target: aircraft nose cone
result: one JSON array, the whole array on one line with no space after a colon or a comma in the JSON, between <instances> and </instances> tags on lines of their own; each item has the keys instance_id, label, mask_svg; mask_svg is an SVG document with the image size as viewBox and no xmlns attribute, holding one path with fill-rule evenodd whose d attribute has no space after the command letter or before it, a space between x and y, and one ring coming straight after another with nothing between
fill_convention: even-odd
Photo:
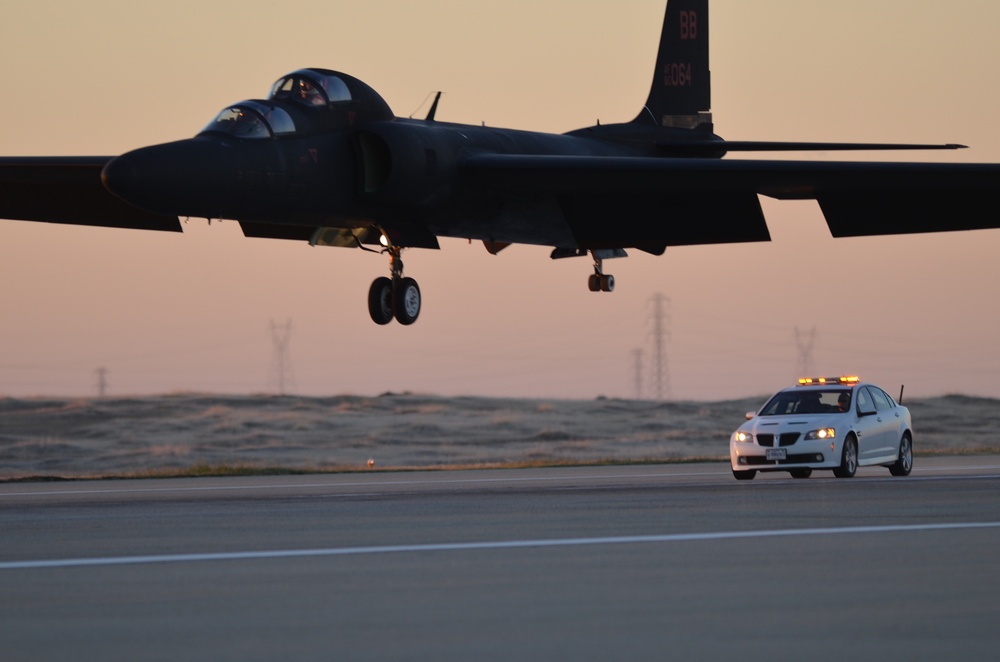
<instances>
[{"instance_id":1,"label":"aircraft nose cone","mask_svg":"<svg viewBox=\"0 0 1000 662\"><path fill-rule=\"evenodd\" d=\"M131 159L126 155L111 159L102 169L101 178L104 187L114 195L126 201L129 200L136 187L137 177L136 170Z\"/></svg>"},{"instance_id":2,"label":"aircraft nose cone","mask_svg":"<svg viewBox=\"0 0 1000 662\"><path fill-rule=\"evenodd\" d=\"M109 192L131 205L150 212L175 216L219 216L214 212L203 213L207 201L211 202L216 189L224 189L226 179L233 171L232 163L226 159L225 153L217 144L202 140L184 140L141 148L111 159L104 167L101 174L103 184Z\"/></svg>"},{"instance_id":3,"label":"aircraft nose cone","mask_svg":"<svg viewBox=\"0 0 1000 662\"><path fill-rule=\"evenodd\" d=\"M111 194L140 209L155 213L176 216L198 215L185 213L189 210L191 199L202 194L207 185L212 166L225 171L218 157L200 143L186 140L140 148L114 158L107 162L101 172L101 181Z\"/></svg>"}]
</instances>

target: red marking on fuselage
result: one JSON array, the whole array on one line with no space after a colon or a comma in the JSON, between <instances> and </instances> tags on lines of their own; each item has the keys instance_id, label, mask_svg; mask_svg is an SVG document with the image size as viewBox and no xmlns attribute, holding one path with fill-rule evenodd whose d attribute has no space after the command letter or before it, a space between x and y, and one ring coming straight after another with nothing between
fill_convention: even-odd
<instances>
[{"instance_id":1,"label":"red marking on fuselage","mask_svg":"<svg viewBox=\"0 0 1000 662\"><path fill-rule=\"evenodd\" d=\"M679 11L680 37L681 40L694 40L698 38L698 20L696 11Z\"/></svg>"},{"instance_id":2,"label":"red marking on fuselage","mask_svg":"<svg viewBox=\"0 0 1000 662\"><path fill-rule=\"evenodd\" d=\"M669 63L664 65L663 80L663 84L668 87L676 87L693 86L692 64L688 63Z\"/></svg>"}]
</instances>

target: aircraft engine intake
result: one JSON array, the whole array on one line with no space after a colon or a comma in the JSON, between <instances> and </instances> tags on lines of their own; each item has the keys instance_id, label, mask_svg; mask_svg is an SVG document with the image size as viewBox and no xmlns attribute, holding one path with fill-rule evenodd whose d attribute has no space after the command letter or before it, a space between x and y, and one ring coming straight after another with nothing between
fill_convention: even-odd
<instances>
[{"instance_id":1,"label":"aircraft engine intake","mask_svg":"<svg viewBox=\"0 0 1000 662\"><path fill-rule=\"evenodd\" d=\"M359 176L359 192L363 198L373 198L383 203L396 204L431 205L446 195L454 170L450 149L442 150L442 139L433 129L398 123L379 123L356 135L355 146Z\"/></svg>"}]
</instances>

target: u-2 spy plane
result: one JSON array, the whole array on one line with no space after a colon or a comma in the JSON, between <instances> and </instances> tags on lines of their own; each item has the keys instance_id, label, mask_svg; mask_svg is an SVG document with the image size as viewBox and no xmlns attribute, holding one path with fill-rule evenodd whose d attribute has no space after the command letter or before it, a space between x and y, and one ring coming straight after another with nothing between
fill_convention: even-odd
<instances>
[{"instance_id":1,"label":"u-2 spy plane","mask_svg":"<svg viewBox=\"0 0 1000 662\"><path fill-rule=\"evenodd\" d=\"M297 240L316 246L354 247L389 255L391 277L376 278L368 294L369 313L377 324L413 324L421 311L421 293L415 280L404 276L401 255L405 248L438 248L438 236L480 240L493 255L512 243L552 246L551 257L592 256L589 290L612 292L615 278L603 270L604 259L623 256L629 247L660 256L670 246L770 240L758 196L817 200L834 237L930 232L1000 227L996 214L985 214L1000 193L1000 165L723 159L727 153L772 151L956 149L961 145L802 143L727 141L714 133L710 99L708 0L668 0L649 98L631 122L602 124L559 135L437 122L437 98L423 121L396 117L382 97L367 84L346 74L319 68L299 69L277 80L268 99L243 101L226 108L193 138L142 148L117 157L0 158L0 218L180 232L180 216L238 220L245 236Z\"/></svg>"}]
</instances>

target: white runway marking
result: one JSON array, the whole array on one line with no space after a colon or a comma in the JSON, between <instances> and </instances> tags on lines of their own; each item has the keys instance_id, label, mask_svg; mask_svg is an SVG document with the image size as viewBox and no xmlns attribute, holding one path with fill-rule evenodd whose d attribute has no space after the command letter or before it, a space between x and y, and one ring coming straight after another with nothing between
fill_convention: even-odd
<instances>
[{"instance_id":1,"label":"white runway marking","mask_svg":"<svg viewBox=\"0 0 1000 662\"><path fill-rule=\"evenodd\" d=\"M231 561L334 556L349 556L404 553L440 552L580 546L687 542L776 537L940 531L945 530L1000 528L1000 522L979 522L852 527L719 532L634 536L473 542L315 549L155 555L18 561L0 562L0 570L15 570L169 563L185 563L209 561Z\"/></svg>"}]
</instances>

